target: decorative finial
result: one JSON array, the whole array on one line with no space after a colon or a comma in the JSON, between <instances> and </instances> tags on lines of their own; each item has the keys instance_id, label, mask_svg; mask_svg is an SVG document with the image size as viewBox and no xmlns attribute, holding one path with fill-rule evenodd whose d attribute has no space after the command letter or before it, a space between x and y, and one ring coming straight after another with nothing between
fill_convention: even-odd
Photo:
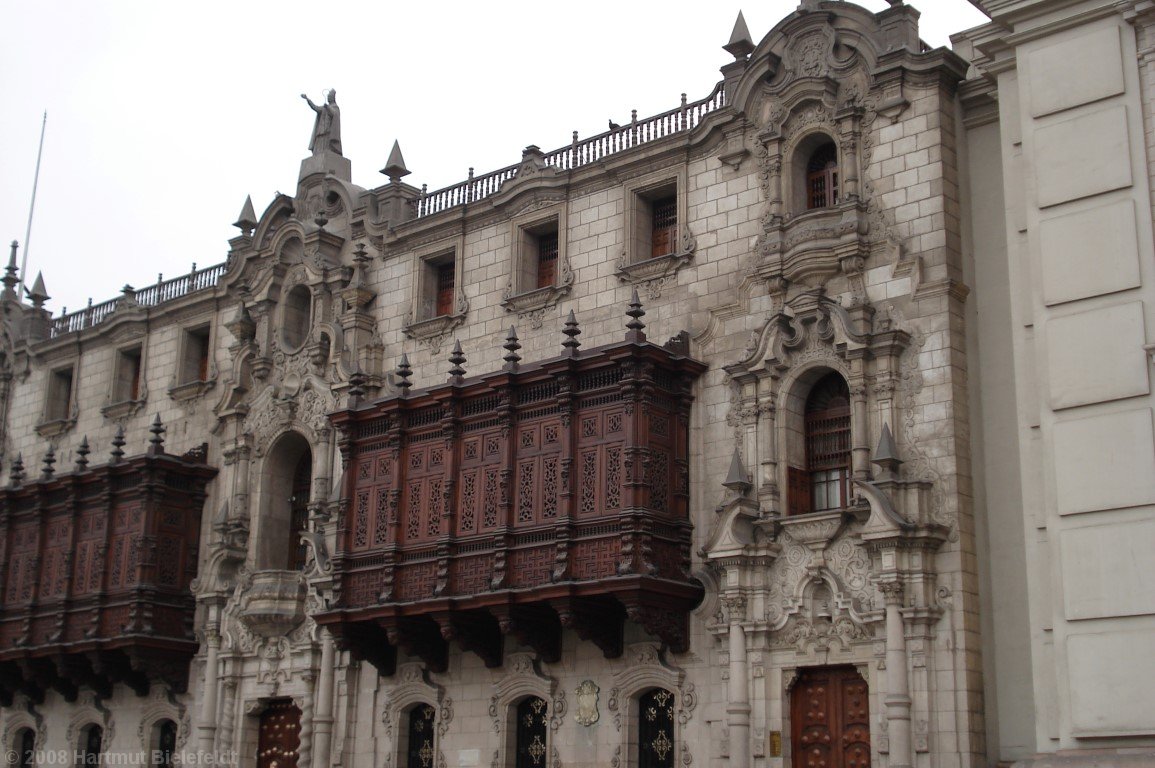
<instances>
[{"instance_id":1,"label":"decorative finial","mask_svg":"<svg viewBox=\"0 0 1155 768\"><path fill-rule=\"evenodd\" d=\"M167 431L162 422L158 412L149 428L151 435L149 439L150 446L147 453L151 456L163 454L163 444L164 440L163 436Z\"/></svg>"},{"instance_id":2,"label":"decorative finial","mask_svg":"<svg viewBox=\"0 0 1155 768\"><path fill-rule=\"evenodd\" d=\"M571 309L564 323L564 327L562 332L567 338L561 343L565 350L564 354L569 357L577 356L580 343L576 337L581 334L581 331L573 310Z\"/></svg>"},{"instance_id":3,"label":"decorative finial","mask_svg":"<svg viewBox=\"0 0 1155 768\"><path fill-rule=\"evenodd\" d=\"M391 183L395 184L400 183L401 178L411 173L407 168L401 151L399 146L399 142L395 140L389 155L385 167L379 172L389 177Z\"/></svg>"},{"instance_id":4,"label":"decorative finial","mask_svg":"<svg viewBox=\"0 0 1155 768\"><path fill-rule=\"evenodd\" d=\"M750 33L741 10L740 9L729 42L723 48L734 56L735 60L742 61L755 49Z\"/></svg>"},{"instance_id":5,"label":"decorative finial","mask_svg":"<svg viewBox=\"0 0 1155 768\"><path fill-rule=\"evenodd\" d=\"M355 367L349 378L350 386L348 392L348 408L355 408L360 405L364 392L365 376L359 364L355 362Z\"/></svg>"},{"instance_id":6,"label":"decorative finial","mask_svg":"<svg viewBox=\"0 0 1155 768\"><path fill-rule=\"evenodd\" d=\"M405 352L403 352L395 373L398 379L396 386L400 391L400 396L403 397L407 396L409 390L413 383L408 380L412 374L412 368Z\"/></svg>"},{"instance_id":7,"label":"decorative finial","mask_svg":"<svg viewBox=\"0 0 1155 768\"><path fill-rule=\"evenodd\" d=\"M22 453L19 453L10 468L10 485L15 486L19 486L25 478L24 464L22 458Z\"/></svg>"},{"instance_id":8,"label":"decorative finial","mask_svg":"<svg viewBox=\"0 0 1155 768\"><path fill-rule=\"evenodd\" d=\"M633 342L643 342L647 339L644 332L645 324L639 319L646 314L642 307L636 287L634 288L629 305L629 310L625 313L632 319L625 325L628 330L626 337L626 341Z\"/></svg>"},{"instance_id":9,"label":"decorative finial","mask_svg":"<svg viewBox=\"0 0 1155 768\"><path fill-rule=\"evenodd\" d=\"M246 237L250 236L258 224L252 202L251 196L247 196L238 220L233 225L241 230L243 235Z\"/></svg>"},{"instance_id":10,"label":"decorative finial","mask_svg":"<svg viewBox=\"0 0 1155 768\"><path fill-rule=\"evenodd\" d=\"M17 253L19 245L17 239L11 242L10 258L5 269L5 274L2 280L6 290L12 291L19 282L17 262Z\"/></svg>"},{"instance_id":11,"label":"decorative finial","mask_svg":"<svg viewBox=\"0 0 1155 768\"><path fill-rule=\"evenodd\" d=\"M75 462L75 471L79 472L83 472L86 468L89 462L87 458L91 451L86 434L82 439L81 443L77 449L77 458Z\"/></svg>"},{"instance_id":12,"label":"decorative finial","mask_svg":"<svg viewBox=\"0 0 1155 768\"><path fill-rule=\"evenodd\" d=\"M515 326L511 325L507 334L503 348L507 351L503 358L504 362L503 370L514 372L518 370L521 358L517 351L521 348Z\"/></svg>"},{"instance_id":13,"label":"decorative finial","mask_svg":"<svg viewBox=\"0 0 1155 768\"><path fill-rule=\"evenodd\" d=\"M126 443L124 433L124 429L123 425L119 425L116 433L112 441L113 450L111 452L110 464L114 464L119 463L123 458L125 454L123 447Z\"/></svg>"},{"instance_id":14,"label":"decorative finial","mask_svg":"<svg viewBox=\"0 0 1155 768\"><path fill-rule=\"evenodd\" d=\"M459 340L455 340L454 346L449 358L451 365L449 372L449 383L459 385L463 382L466 371L461 365L466 362L466 358L463 353Z\"/></svg>"},{"instance_id":15,"label":"decorative finial","mask_svg":"<svg viewBox=\"0 0 1155 768\"><path fill-rule=\"evenodd\" d=\"M54 474L54 465L56 461L54 446L50 443L42 461L43 467L42 469L41 480L51 480Z\"/></svg>"}]
</instances>

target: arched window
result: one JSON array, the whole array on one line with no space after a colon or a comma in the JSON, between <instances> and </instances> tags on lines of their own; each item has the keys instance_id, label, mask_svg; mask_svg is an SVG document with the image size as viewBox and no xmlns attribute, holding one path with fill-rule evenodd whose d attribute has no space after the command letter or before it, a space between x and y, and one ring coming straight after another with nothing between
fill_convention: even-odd
<instances>
[{"instance_id":1,"label":"arched window","mask_svg":"<svg viewBox=\"0 0 1155 768\"><path fill-rule=\"evenodd\" d=\"M35 757L36 745L35 732L30 728L22 728L17 732L13 741L14 746L18 751L18 757L16 764L21 768L33 768L36 764Z\"/></svg>"},{"instance_id":2,"label":"arched window","mask_svg":"<svg viewBox=\"0 0 1155 768\"><path fill-rule=\"evenodd\" d=\"M405 768L433 768L436 753L434 743L436 719L436 711L433 706L426 704L418 704L408 709L407 716L406 741L402 748Z\"/></svg>"},{"instance_id":3,"label":"arched window","mask_svg":"<svg viewBox=\"0 0 1155 768\"><path fill-rule=\"evenodd\" d=\"M173 756L176 750L177 728L176 723L170 719L163 719L158 721L153 725L151 743L152 747L149 764L158 768L173 768L174 762Z\"/></svg>"},{"instance_id":4,"label":"arched window","mask_svg":"<svg viewBox=\"0 0 1155 768\"><path fill-rule=\"evenodd\" d=\"M103 750L103 728L95 724L90 724L81 729L78 747L76 751L76 763L79 768L84 768L88 766L97 766L100 762L100 756Z\"/></svg>"},{"instance_id":5,"label":"arched window","mask_svg":"<svg viewBox=\"0 0 1155 768\"><path fill-rule=\"evenodd\" d=\"M547 764L547 730L548 708L546 700L536 696L531 696L520 701L516 707L516 724L515 759L514 768L544 768Z\"/></svg>"},{"instance_id":6,"label":"arched window","mask_svg":"<svg viewBox=\"0 0 1155 768\"><path fill-rule=\"evenodd\" d=\"M656 688L643 693L638 700L638 727L637 764L638 768L673 768L675 762L674 709L675 697L671 692L662 688Z\"/></svg>"},{"instance_id":7,"label":"arched window","mask_svg":"<svg viewBox=\"0 0 1155 768\"><path fill-rule=\"evenodd\" d=\"M816 148L810 155L806 169L807 209L816 209L835 206L839 201L839 176L837 150L834 142L826 142Z\"/></svg>"},{"instance_id":8,"label":"arched window","mask_svg":"<svg viewBox=\"0 0 1155 768\"><path fill-rule=\"evenodd\" d=\"M806 401L805 414L806 466L810 488L810 512L843 508L847 505L850 468L850 414L849 389L844 379L838 373L829 373L814 385Z\"/></svg>"}]
</instances>

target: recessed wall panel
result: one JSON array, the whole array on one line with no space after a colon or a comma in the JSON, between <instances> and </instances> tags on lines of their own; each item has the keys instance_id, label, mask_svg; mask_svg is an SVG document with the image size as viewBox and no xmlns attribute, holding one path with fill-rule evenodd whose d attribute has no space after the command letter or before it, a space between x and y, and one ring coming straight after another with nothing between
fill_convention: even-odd
<instances>
[{"instance_id":1,"label":"recessed wall panel","mask_svg":"<svg viewBox=\"0 0 1155 768\"><path fill-rule=\"evenodd\" d=\"M1028 55L1031 115L1038 117L1122 93L1125 87L1123 75L1119 30L1115 26L1084 34L1036 50Z\"/></svg>"},{"instance_id":2,"label":"recessed wall panel","mask_svg":"<svg viewBox=\"0 0 1155 768\"><path fill-rule=\"evenodd\" d=\"M1149 390L1147 354L1144 349L1143 305L1140 301L1088 311L1049 320L1046 326L1048 365L1048 383L1052 409L1060 409L1147 394Z\"/></svg>"},{"instance_id":3,"label":"recessed wall panel","mask_svg":"<svg viewBox=\"0 0 1155 768\"><path fill-rule=\"evenodd\" d=\"M1155 552L1155 518L1139 521L1090 526L1064 530L1060 534L1065 614L1068 620L1101 618L1155 613L1155 570L1152 566L1150 553Z\"/></svg>"},{"instance_id":4,"label":"recessed wall panel","mask_svg":"<svg viewBox=\"0 0 1155 768\"><path fill-rule=\"evenodd\" d=\"M1140 275L1134 203L1128 198L1108 205L1050 218L1040 222L1041 278L1045 304L1052 305L1140 286Z\"/></svg>"},{"instance_id":5,"label":"recessed wall panel","mask_svg":"<svg viewBox=\"0 0 1155 768\"><path fill-rule=\"evenodd\" d=\"M1130 150L1125 106L1114 106L1044 126L1035 131L1033 139L1035 172L1039 207L1045 207L1129 186L1132 182Z\"/></svg>"},{"instance_id":6,"label":"recessed wall panel","mask_svg":"<svg viewBox=\"0 0 1155 768\"><path fill-rule=\"evenodd\" d=\"M1155 503L1155 435L1153 431L1151 409L1145 408L1056 423L1054 427L1053 440L1057 512L1062 515L1142 505Z\"/></svg>"},{"instance_id":7,"label":"recessed wall panel","mask_svg":"<svg viewBox=\"0 0 1155 768\"><path fill-rule=\"evenodd\" d=\"M1155 666L1150 655L1155 645L1155 631L1137 630L1075 635L1068 637L1066 658L1071 706L1071 722L1074 736L1138 735L1155 733L1155 707L1151 707L1151 691L1155 689Z\"/></svg>"}]
</instances>

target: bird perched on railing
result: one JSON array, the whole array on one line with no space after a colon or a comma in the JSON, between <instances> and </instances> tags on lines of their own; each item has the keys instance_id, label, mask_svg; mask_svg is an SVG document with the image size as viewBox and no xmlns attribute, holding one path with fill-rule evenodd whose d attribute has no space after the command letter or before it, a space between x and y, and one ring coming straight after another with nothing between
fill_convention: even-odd
<instances>
[{"instance_id":1,"label":"bird perched on railing","mask_svg":"<svg viewBox=\"0 0 1155 768\"><path fill-rule=\"evenodd\" d=\"M610 119L608 122L609 130L612 131L620 130L621 126Z\"/></svg>"}]
</instances>

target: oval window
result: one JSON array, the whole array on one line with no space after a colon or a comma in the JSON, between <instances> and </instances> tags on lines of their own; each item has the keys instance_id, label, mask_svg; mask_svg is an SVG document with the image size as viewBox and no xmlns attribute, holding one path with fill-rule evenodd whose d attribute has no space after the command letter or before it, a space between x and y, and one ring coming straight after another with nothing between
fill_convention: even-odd
<instances>
[{"instance_id":1,"label":"oval window","mask_svg":"<svg viewBox=\"0 0 1155 768\"><path fill-rule=\"evenodd\" d=\"M291 289L286 296L284 302L282 321L282 336L286 348L291 351L300 348L307 338L309 333L312 298L309 288L303 285L298 285Z\"/></svg>"}]
</instances>

